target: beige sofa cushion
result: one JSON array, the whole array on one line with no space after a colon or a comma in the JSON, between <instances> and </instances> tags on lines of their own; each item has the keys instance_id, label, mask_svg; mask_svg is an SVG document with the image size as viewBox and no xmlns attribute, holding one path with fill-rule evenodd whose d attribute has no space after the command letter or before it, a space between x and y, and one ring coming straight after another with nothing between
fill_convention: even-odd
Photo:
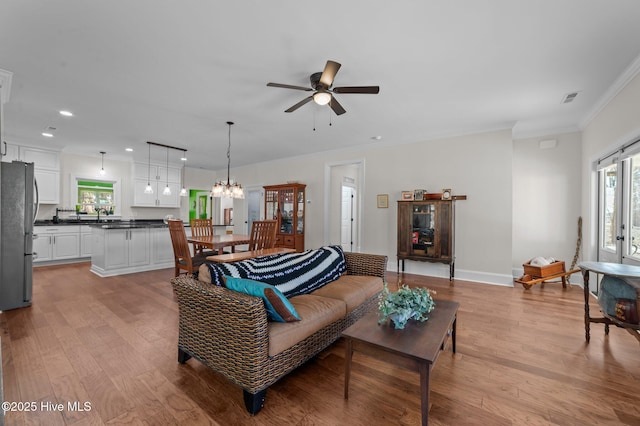
<instances>
[{"instance_id":1,"label":"beige sofa cushion","mask_svg":"<svg viewBox=\"0 0 640 426\"><path fill-rule=\"evenodd\" d=\"M310 294L344 301L347 306L347 313L349 313L383 289L383 283L380 277L349 275L342 275L339 279L322 287Z\"/></svg>"},{"instance_id":2,"label":"beige sofa cushion","mask_svg":"<svg viewBox=\"0 0 640 426\"><path fill-rule=\"evenodd\" d=\"M208 268L206 263L205 263L201 265L200 266L198 270L198 280L203 282L210 283L211 283L211 276L209 268Z\"/></svg>"},{"instance_id":3,"label":"beige sofa cushion","mask_svg":"<svg viewBox=\"0 0 640 426\"><path fill-rule=\"evenodd\" d=\"M294 306L302 321L284 323L274 322L269 322L269 356L274 356L328 325L342 318L346 315L346 306L344 302L336 299L322 297L310 294L296 296L288 299Z\"/></svg>"}]
</instances>

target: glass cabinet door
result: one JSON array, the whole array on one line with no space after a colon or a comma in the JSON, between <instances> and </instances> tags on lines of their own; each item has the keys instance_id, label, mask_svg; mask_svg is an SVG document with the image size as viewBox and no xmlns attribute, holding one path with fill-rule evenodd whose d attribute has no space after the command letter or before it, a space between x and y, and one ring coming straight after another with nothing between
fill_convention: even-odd
<instances>
[{"instance_id":1,"label":"glass cabinet door","mask_svg":"<svg viewBox=\"0 0 640 426\"><path fill-rule=\"evenodd\" d=\"M293 234L294 218L294 189L286 189L281 191L281 212L280 210L281 217L280 232L284 234Z\"/></svg>"},{"instance_id":2,"label":"glass cabinet door","mask_svg":"<svg viewBox=\"0 0 640 426\"><path fill-rule=\"evenodd\" d=\"M265 194L265 218L268 220L278 220L278 191L273 191L267 190Z\"/></svg>"},{"instance_id":3,"label":"glass cabinet door","mask_svg":"<svg viewBox=\"0 0 640 426\"><path fill-rule=\"evenodd\" d=\"M412 221L412 253L418 255L435 256L435 237L436 209L434 204L427 203L413 204Z\"/></svg>"},{"instance_id":4,"label":"glass cabinet door","mask_svg":"<svg viewBox=\"0 0 640 426\"><path fill-rule=\"evenodd\" d=\"M297 225L296 230L297 234L304 234L304 190L299 190L297 196L297 209L296 213L297 219Z\"/></svg>"}]
</instances>

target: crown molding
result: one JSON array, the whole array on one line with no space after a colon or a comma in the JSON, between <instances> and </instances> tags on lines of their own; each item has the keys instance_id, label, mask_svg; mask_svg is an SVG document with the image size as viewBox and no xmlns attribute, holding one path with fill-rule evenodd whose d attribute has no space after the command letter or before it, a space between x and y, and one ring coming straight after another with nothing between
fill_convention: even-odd
<instances>
[{"instance_id":1,"label":"crown molding","mask_svg":"<svg viewBox=\"0 0 640 426\"><path fill-rule=\"evenodd\" d=\"M10 97L11 85L13 73L12 72L0 69L0 102L3 104L8 102Z\"/></svg>"},{"instance_id":2,"label":"crown molding","mask_svg":"<svg viewBox=\"0 0 640 426\"><path fill-rule=\"evenodd\" d=\"M640 56L638 56L623 72L595 104L589 113L579 122L579 127L583 131L591 122L630 82L633 79L640 73Z\"/></svg>"}]
</instances>

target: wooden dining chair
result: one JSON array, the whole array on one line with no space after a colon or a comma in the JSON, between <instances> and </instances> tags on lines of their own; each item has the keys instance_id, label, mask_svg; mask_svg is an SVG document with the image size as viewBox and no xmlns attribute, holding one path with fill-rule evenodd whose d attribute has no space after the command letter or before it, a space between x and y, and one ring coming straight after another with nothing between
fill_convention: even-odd
<instances>
[{"instance_id":1,"label":"wooden dining chair","mask_svg":"<svg viewBox=\"0 0 640 426\"><path fill-rule=\"evenodd\" d=\"M174 253L175 265L175 274L176 278L180 274L180 270L183 270L191 274L195 274L198 270L199 266L205 262L206 258L206 254L200 253L196 253L194 257L191 254L183 222L180 220L168 220L168 225L169 229Z\"/></svg>"},{"instance_id":2,"label":"wooden dining chair","mask_svg":"<svg viewBox=\"0 0 640 426\"><path fill-rule=\"evenodd\" d=\"M212 222L211 217L206 219L191 219L190 223L191 229L191 235L194 237L206 236L210 236L214 234ZM208 250L205 246L194 244L194 253L200 253L198 254L208 253L209 255L214 254L212 250Z\"/></svg>"},{"instance_id":3,"label":"wooden dining chair","mask_svg":"<svg viewBox=\"0 0 640 426\"><path fill-rule=\"evenodd\" d=\"M248 250L250 251L271 248L275 247L276 242L277 220L264 220L262 221L254 221L252 225Z\"/></svg>"}]
</instances>

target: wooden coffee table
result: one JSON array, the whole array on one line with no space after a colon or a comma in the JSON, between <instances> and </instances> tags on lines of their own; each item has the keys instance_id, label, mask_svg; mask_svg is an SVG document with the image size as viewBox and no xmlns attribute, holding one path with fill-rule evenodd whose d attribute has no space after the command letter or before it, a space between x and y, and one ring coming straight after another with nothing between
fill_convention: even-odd
<instances>
[{"instance_id":1,"label":"wooden coffee table","mask_svg":"<svg viewBox=\"0 0 640 426\"><path fill-rule=\"evenodd\" d=\"M357 351L413 371L420 372L422 425L428 425L430 378L431 368L446 345L447 340L451 335L452 341L452 352L455 353L456 343L456 320L459 303L451 301L437 300L435 308L430 314L430 319L423 323L411 320L403 330L394 329L392 325L378 325L378 312L373 312L366 315L342 333L346 341L345 368L345 382L344 396L347 400L353 352Z\"/></svg>"}]
</instances>

